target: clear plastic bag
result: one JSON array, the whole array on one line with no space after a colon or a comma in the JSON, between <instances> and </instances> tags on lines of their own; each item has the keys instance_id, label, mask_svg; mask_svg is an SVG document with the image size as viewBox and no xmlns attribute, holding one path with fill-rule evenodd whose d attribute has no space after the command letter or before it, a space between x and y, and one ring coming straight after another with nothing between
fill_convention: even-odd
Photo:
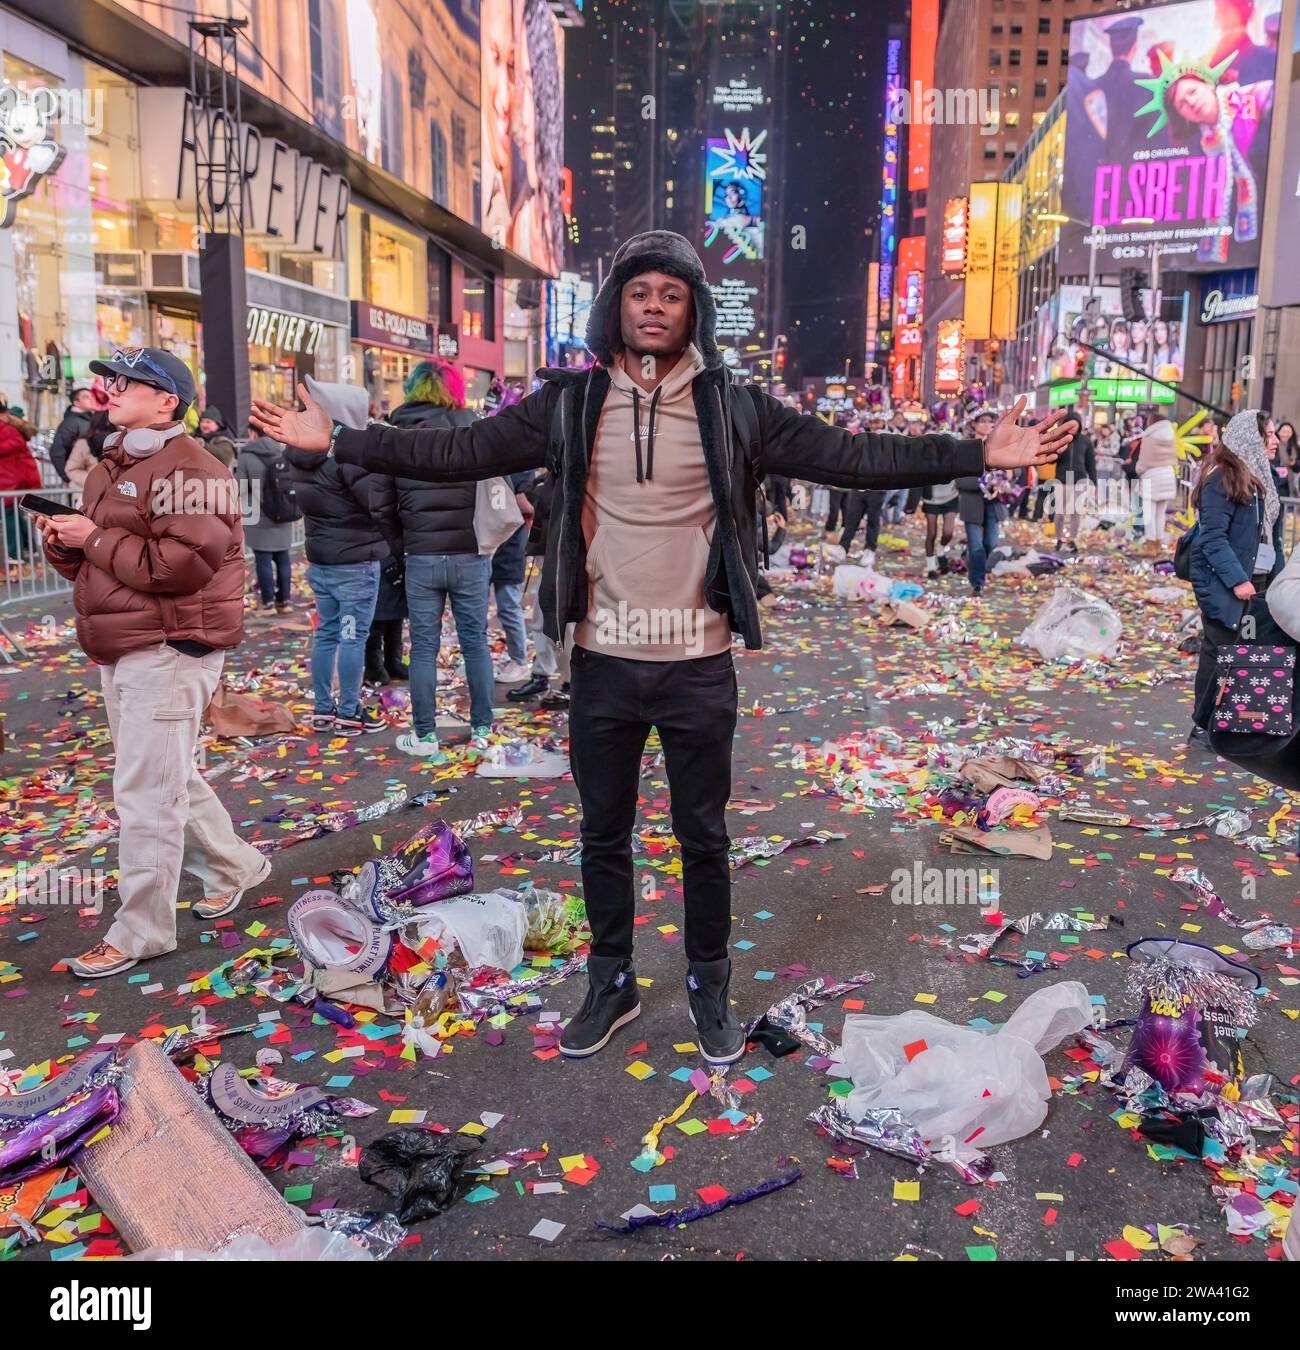
<instances>
[{"instance_id":1,"label":"clear plastic bag","mask_svg":"<svg viewBox=\"0 0 1300 1350\"><path fill-rule=\"evenodd\" d=\"M835 567L832 579L832 587L834 594L843 598L876 602L889 600L894 583L888 578L871 569L847 564L843 564Z\"/></svg>"},{"instance_id":2,"label":"clear plastic bag","mask_svg":"<svg viewBox=\"0 0 1300 1350\"><path fill-rule=\"evenodd\" d=\"M1092 1011L1087 989L1078 982L1065 982L1039 989L1029 996L997 1033L988 1034L915 1010L894 1016L850 1015L845 1019L844 1042L832 1071L848 1073L855 1085L844 1105L854 1121L881 1109L897 1109L933 1149L952 1148L958 1153L1007 1142L1033 1131L1045 1119L1050 1091L1041 1055L1064 1038L1091 1025Z\"/></svg>"},{"instance_id":3,"label":"clear plastic bag","mask_svg":"<svg viewBox=\"0 0 1300 1350\"><path fill-rule=\"evenodd\" d=\"M1090 593L1070 586L1058 586L1031 623L1016 641L1034 647L1045 660L1092 658L1110 658L1122 636L1122 622L1118 614L1105 601Z\"/></svg>"}]
</instances>

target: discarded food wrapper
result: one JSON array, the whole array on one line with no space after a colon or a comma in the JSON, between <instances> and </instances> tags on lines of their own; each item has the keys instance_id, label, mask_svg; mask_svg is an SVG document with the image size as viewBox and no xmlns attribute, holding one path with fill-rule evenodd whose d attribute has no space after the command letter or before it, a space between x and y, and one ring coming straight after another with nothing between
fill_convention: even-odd
<instances>
[{"instance_id":1,"label":"discarded food wrapper","mask_svg":"<svg viewBox=\"0 0 1300 1350\"><path fill-rule=\"evenodd\" d=\"M429 821L390 856L407 865L407 873L383 896L391 905L419 907L429 905L472 890L474 879L473 860L463 840L449 824L439 818Z\"/></svg>"},{"instance_id":2,"label":"discarded food wrapper","mask_svg":"<svg viewBox=\"0 0 1300 1350\"><path fill-rule=\"evenodd\" d=\"M996 949L1012 933L1026 935L1032 930L1080 932L1105 930L1116 920L1111 916L1086 919L1067 911L1037 911L1004 923L995 930L970 935L961 939L958 945L962 951L981 956L996 963L1014 965L1028 970L1057 969L1058 963L1051 961L1038 961L1031 958L1014 958L996 954Z\"/></svg>"},{"instance_id":3,"label":"discarded food wrapper","mask_svg":"<svg viewBox=\"0 0 1300 1350\"><path fill-rule=\"evenodd\" d=\"M1001 829L981 830L978 825L957 825L940 834L940 842L948 845L953 853L989 853L1005 856L1027 857L1043 860L1050 860L1052 848L1050 831L1046 825L1031 829Z\"/></svg>"},{"instance_id":4,"label":"discarded food wrapper","mask_svg":"<svg viewBox=\"0 0 1300 1350\"><path fill-rule=\"evenodd\" d=\"M1044 768L1028 760L1010 755L989 755L963 760L957 772L979 791L989 793L1000 787L1012 787L1023 781L1038 784L1044 778Z\"/></svg>"},{"instance_id":5,"label":"discarded food wrapper","mask_svg":"<svg viewBox=\"0 0 1300 1350\"><path fill-rule=\"evenodd\" d=\"M951 1140L950 1158L1023 1137L1037 1128L1045 1118L1051 1091L1041 1055L1092 1023L1092 1006L1086 988L1079 982L1064 982L1033 991L996 1033L985 1033L915 1009L893 1016L850 1014L844 1021L844 1043L826 1072L851 1078L855 1087L843 1101L846 1114L857 1123L874 1111L898 1110L929 1150Z\"/></svg>"},{"instance_id":6,"label":"discarded food wrapper","mask_svg":"<svg viewBox=\"0 0 1300 1350\"><path fill-rule=\"evenodd\" d=\"M544 952L554 955L569 955L591 937L587 921L585 903L580 897L529 887L515 896L525 907L527 929L524 939L524 948L529 951Z\"/></svg>"},{"instance_id":7,"label":"discarded food wrapper","mask_svg":"<svg viewBox=\"0 0 1300 1350\"><path fill-rule=\"evenodd\" d=\"M882 626L897 626L902 625L917 629L927 628L930 616L924 608L910 600L890 600L880 605L876 613L877 622Z\"/></svg>"},{"instance_id":8,"label":"discarded food wrapper","mask_svg":"<svg viewBox=\"0 0 1300 1350\"><path fill-rule=\"evenodd\" d=\"M111 1050L88 1053L58 1077L29 1092L0 1097L0 1185L5 1187L43 1172L77 1156L88 1142L104 1133L119 1117L121 1071Z\"/></svg>"},{"instance_id":9,"label":"discarded food wrapper","mask_svg":"<svg viewBox=\"0 0 1300 1350\"><path fill-rule=\"evenodd\" d=\"M1114 826L1129 826L1132 818L1127 814L1113 810L1080 805L1072 807L1063 807L1058 810L1057 815L1059 819L1090 824Z\"/></svg>"},{"instance_id":10,"label":"discarded food wrapper","mask_svg":"<svg viewBox=\"0 0 1300 1350\"><path fill-rule=\"evenodd\" d=\"M760 1038L765 1030L774 1029L822 1055L830 1056L835 1050L834 1044L807 1026L807 1014L814 1009L863 987L874 980L874 973L863 971L839 983L830 983L823 977L815 977L805 981L789 994L769 1007L766 1012L752 1022L747 1030L747 1039Z\"/></svg>"},{"instance_id":11,"label":"discarded food wrapper","mask_svg":"<svg viewBox=\"0 0 1300 1350\"><path fill-rule=\"evenodd\" d=\"M960 1157L955 1155L940 1157L929 1149L918 1133L897 1108L883 1108L864 1112L860 1120L853 1119L840 1101L823 1104L814 1110L807 1119L836 1137L848 1141L854 1141L907 1160L923 1167L936 1160L942 1160L954 1166L968 1184L980 1184L988 1180L994 1170L992 1160L975 1148L964 1149Z\"/></svg>"},{"instance_id":12,"label":"discarded food wrapper","mask_svg":"<svg viewBox=\"0 0 1300 1350\"><path fill-rule=\"evenodd\" d=\"M1173 1097L1184 1093L1200 1100L1204 1094L1237 1096L1244 1071L1241 1044L1259 1014L1253 992L1262 983L1257 973L1202 944L1170 939L1147 938L1130 945L1127 950L1132 963L1125 978L1130 991L1139 1001L1138 1017L1122 1071L1141 1070Z\"/></svg>"},{"instance_id":13,"label":"discarded food wrapper","mask_svg":"<svg viewBox=\"0 0 1300 1350\"><path fill-rule=\"evenodd\" d=\"M1207 912L1236 928L1246 927L1248 923L1227 907L1203 871L1197 867L1183 866L1170 871L1169 880L1187 889Z\"/></svg>"},{"instance_id":14,"label":"discarded food wrapper","mask_svg":"<svg viewBox=\"0 0 1300 1350\"><path fill-rule=\"evenodd\" d=\"M732 871L760 859L772 858L791 848L822 845L834 841L842 841L847 837L844 833L825 830L819 830L812 834L790 839L773 840L758 836L746 836L732 841L729 853L729 866Z\"/></svg>"}]
</instances>

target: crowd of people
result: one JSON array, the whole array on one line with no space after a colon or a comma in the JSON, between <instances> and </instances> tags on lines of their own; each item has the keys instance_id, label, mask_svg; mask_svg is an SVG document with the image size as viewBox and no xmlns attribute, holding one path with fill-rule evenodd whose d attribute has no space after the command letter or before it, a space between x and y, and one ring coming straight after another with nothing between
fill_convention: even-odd
<instances>
[{"instance_id":1,"label":"crowd of people","mask_svg":"<svg viewBox=\"0 0 1300 1350\"><path fill-rule=\"evenodd\" d=\"M507 700L568 708L568 757L581 805L583 895L593 936L586 999L565 1026L559 1048L571 1059L594 1054L641 1011L633 954L633 830L642 752L652 727L661 738L683 868L687 1005L706 1059L730 1064L746 1041L730 997L727 805L738 706L732 643L762 646L761 608L775 599L768 561L804 512L804 534L830 559L908 566L916 542L931 585L956 572L979 598L995 574L1008 521L1016 548L1073 554L1087 529L1108 529L1156 554L1185 469L1170 422L1087 430L1069 408L1025 425L1023 400L1003 411L978 407L950 430L915 410L822 419L730 377L715 340L710 292L699 257L682 237L651 231L619 250L590 312L588 368L548 372L533 392L497 387L483 416L467 409L460 371L442 359L415 366L398 409L376 418L364 388L306 380L299 409L256 400L242 449L216 407L199 408L193 374L171 352L135 348L91 364L106 394L109 431L83 487L80 513L37 517L49 563L72 582L79 644L99 666L116 757L113 794L121 824L119 910L104 939L69 965L80 978L112 975L177 946L175 900L182 868L203 880L202 919L228 915L271 865L240 837L194 764L202 719L245 624L252 550L252 609L288 615L297 603L289 543L301 518L314 619L310 643L311 729L355 738L394 730L399 750L422 759L490 754L499 684ZM1250 412L1216 434L1193 489L1200 517L1189 574L1205 612L1204 663L1234 636L1281 565L1280 490L1291 467L1271 418ZM439 693L444 614L450 608L469 696L463 743L443 745ZM83 440L94 458L94 411L78 390L60 441L60 476ZM396 729L374 704L375 689L397 680L410 687L410 727ZM1141 482L1122 518L1097 493L1103 477ZM504 652L494 669L490 631L493 600ZM186 480L185 504L168 498ZM915 513L911 540L897 531Z\"/></svg>"}]
</instances>

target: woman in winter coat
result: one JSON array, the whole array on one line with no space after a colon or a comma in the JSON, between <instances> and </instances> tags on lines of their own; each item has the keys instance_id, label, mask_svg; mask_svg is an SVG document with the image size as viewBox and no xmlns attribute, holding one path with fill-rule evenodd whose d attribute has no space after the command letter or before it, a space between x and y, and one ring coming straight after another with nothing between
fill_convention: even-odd
<instances>
[{"instance_id":1,"label":"woman in winter coat","mask_svg":"<svg viewBox=\"0 0 1300 1350\"><path fill-rule=\"evenodd\" d=\"M282 614L290 613L292 522L272 522L261 508L261 495L266 469L284 457L285 447L267 436L257 436L247 442L239 453L234 468L235 480L249 485L240 489L245 508L244 527L246 543L253 552L261 609Z\"/></svg>"},{"instance_id":2,"label":"woman in winter coat","mask_svg":"<svg viewBox=\"0 0 1300 1350\"><path fill-rule=\"evenodd\" d=\"M1273 421L1257 409L1235 414L1224 433L1223 442L1210 456L1193 494L1193 505L1198 514L1198 528L1190 546L1190 576L1202 617L1203 639L1196 679L1193 742L1202 741L1214 703L1218 650L1224 645L1243 640L1267 643L1281 638L1262 596L1273 578L1282 568L1282 514L1269 459L1269 446L1277 444Z\"/></svg>"},{"instance_id":3,"label":"woman in winter coat","mask_svg":"<svg viewBox=\"0 0 1300 1350\"><path fill-rule=\"evenodd\" d=\"M37 491L41 488L40 472L25 436L19 428L18 419L9 416L0 421L0 492ZM11 566L18 564L23 556L23 531L17 501L10 501L4 507L4 524L8 558Z\"/></svg>"},{"instance_id":4,"label":"woman in winter coat","mask_svg":"<svg viewBox=\"0 0 1300 1350\"><path fill-rule=\"evenodd\" d=\"M1145 539L1163 549L1165 542L1165 522L1169 504L1178 495L1176 474L1177 450L1174 425L1166 419L1159 419L1143 432L1135 467L1141 484Z\"/></svg>"}]
</instances>

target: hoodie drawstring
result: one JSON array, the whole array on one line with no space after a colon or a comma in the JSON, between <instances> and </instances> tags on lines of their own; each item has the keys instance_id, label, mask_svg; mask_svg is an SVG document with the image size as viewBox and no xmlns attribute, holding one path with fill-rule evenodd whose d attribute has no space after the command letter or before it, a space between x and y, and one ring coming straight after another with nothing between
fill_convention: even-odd
<instances>
[{"instance_id":1,"label":"hoodie drawstring","mask_svg":"<svg viewBox=\"0 0 1300 1350\"><path fill-rule=\"evenodd\" d=\"M653 479L654 422L657 403L661 390L657 386L651 397L648 414L646 458L643 471L640 413L641 403L639 388L634 385L632 392L634 417L634 436L636 463L636 479L639 484Z\"/></svg>"}]
</instances>

